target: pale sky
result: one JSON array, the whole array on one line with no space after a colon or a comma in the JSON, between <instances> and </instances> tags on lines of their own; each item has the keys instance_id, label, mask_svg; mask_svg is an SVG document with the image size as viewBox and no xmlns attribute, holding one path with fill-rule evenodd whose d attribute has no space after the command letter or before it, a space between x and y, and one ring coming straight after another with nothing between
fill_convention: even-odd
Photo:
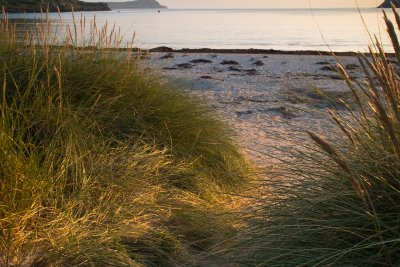
<instances>
[{"instance_id":1,"label":"pale sky","mask_svg":"<svg viewBox=\"0 0 400 267\"><path fill-rule=\"evenodd\" d=\"M355 1L357 1L360 7L375 7L384 1L382 0L158 0L159 3L167 6L170 8L309 8L310 6L314 8L352 8L356 7ZM121 2L125 0L84 0L90 2Z\"/></svg>"}]
</instances>

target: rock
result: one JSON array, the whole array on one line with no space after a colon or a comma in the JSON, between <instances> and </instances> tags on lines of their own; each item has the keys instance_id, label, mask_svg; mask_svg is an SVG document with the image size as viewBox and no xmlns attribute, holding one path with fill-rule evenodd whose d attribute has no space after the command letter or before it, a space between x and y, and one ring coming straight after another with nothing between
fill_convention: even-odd
<instances>
[{"instance_id":1,"label":"rock","mask_svg":"<svg viewBox=\"0 0 400 267\"><path fill-rule=\"evenodd\" d=\"M344 67L348 70L353 70L358 69L361 67L359 65L355 64L349 64Z\"/></svg>"},{"instance_id":2,"label":"rock","mask_svg":"<svg viewBox=\"0 0 400 267\"><path fill-rule=\"evenodd\" d=\"M194 63L196 64L197 63L213 63L213 61L205 59L196 59L189 62Z\"/></svg>"},{"instance_id":3,"label":"rock","mask_svg":"<svg viewBox=\"0 0 400 267\"><path fill-rule=\"evenodd\" d=\"M321 68L321 70L326 71L330 71L337 72L337 68L332 66L325 66Z\"/></svg>"},{"instance_id":4,"label":"rock","mask_svg":"<svg viewBox=\"0 0 400 267\"><path fill-rule=\"evenodd\" d=\"M313 92L309 92L305 95L308 97L315 100L326 100L326 97L324 96L320 93Z\"/></svg>"},{"instance_id":5,"label":"rock","mask_svg":"<svg viewBox=\"0 0 400 267\"><path fill-rule=\"evenodd\" d=\"M259 75L260 73L255 69L247 69L249 70L245 70L248 76L249 75Z\"/></svg>"},{"instance_id":6,"label":"rock","mask_svg":"<svg viewBox=\"0 0 400 267\"><path fill-rule=\"evenodd\" d=\"M237 101L219 101L220 104L228 105L235 104L233 105L238 105L243 104L241 102Z\"/></svg>"},{"instance_id":7,"label":"rock","mask_svg":"<svg viewBox=\"0 0 400 267\"><path fill-rule=\"evenodd\" d=\"M287 112L288 110L286 107L282 106L281 107L275 108L271 108L267 109L267 111L280 113L283 112Z\"/></svg>"},{"instance_id":8,"label":"rock","mask_svg":"<svg viewBox=\"0 0 400 267\"><path fill-rule=\"evenodd\" d=\"M160 46L162 47L158 47L150 49L149 52L173 52L174 50L172 48L164 46Z\"/></svg>"},{"instance_id":9,"label":"rock","mask_svg":"<svg viewBox=\"0 0 400 267\"><path fill-rule=\"evenodd\" d=\"M324 61L319 61L321 62L317 62L316 65L330 65L331 63Z\"/></svg>"},{"instance_id":10,"label":"rock","mask_svg":"<svg viewBox=\"0 0 400 267\"><path fill-rule=\"evenodd\" d=\"M173 53L169 52L170 53L166 53L163 57L162 55L161 59L167 59L174 58L175 57Z\"/></svg>"},{"instance_id":11,"label":"rock","mask_svg":"<svg viewBox=\"0 0 400 267\"><path fill-rule=\"evenodd\" d=\"M264 66L265 65L263 61L259 60L255 62L254 61L253 65L258 66Z\"/></svg>"},{"instance_id":12,"label":"rock","mask_svg":"<svg viewBox=\"0 0 400 267\"><path fill-rule=\"evenodd\" d=\"M382 4L377 7L380 8L391 8L391 3L393 3L398 9L400 6L400 0L385 0Z\"/></svg>"},{"instance_id":13,"label":"rock","mask_svg":"<svg viewBox=\"0 0 400 267\"><path fill-rule=\"evenodd\" d=\"M237 61L231 60L225 60L220 63L222 65L240 65Z\"/></svg>"},{"instance_id":14,"label":"rock","mask_svg":"<svg viewBox=\"0 0 400 267\"><path fill-rule=\"evenodd\" d=\"M213 77L208 75L203 75L205 76L201 76L200 79L213 79Z\"/></svg>"},{"instance_id":15,"label":"rock","mask_svg":"<svg viewBox=\"0 0 400 267\"><path fill-rule=\"evenodd\" d=\"M193 65L189 63L180 63L182 64L177 64L176 67L180 69L188 69L193 67Z\"/></svg>"},{"instance_id":16,"label":"rock","mask_svg":"<svg viewBox=\"0 0 400 267\"><path fill-rule=\"evenodd\" d=\"M230 66L229 69L230 71L234 71L239 72L242 70L239 68L234 66Z\"/></svg>"},{"instance_id":17,"label":"rock","mask_svg":"<svg viewBox=\"0 0 400 267\"><path fill-rule=\"evenodd\" d=\"M345 79L341 76L335 75L329 75L328 77L333 80L343 80Z\"/></svg>"},{"instance_id":18,"label":"rock","mask_svg":"<svg viewBox=\"0 0 400 267\"><path fill-rule=\"evenodd\" d=\"M244 111L236 111L236 114L240 116L246 115L250 115L254 113L252 112L254 111L248 110Z\"/></svg>"}]
</instances>

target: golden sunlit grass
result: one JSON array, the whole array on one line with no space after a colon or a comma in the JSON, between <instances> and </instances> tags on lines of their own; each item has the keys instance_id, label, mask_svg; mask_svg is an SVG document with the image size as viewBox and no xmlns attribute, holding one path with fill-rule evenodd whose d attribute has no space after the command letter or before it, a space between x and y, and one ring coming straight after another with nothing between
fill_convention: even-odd
<instances>
[{"instance_id":1,"label":"golden sunlit grass","mask_svg":"<svg viewBox=\"0 0 400 267\"><path fill-rule=\"evenodd\" d=\"M388 31L396 56L396 64L389 61L379 42L370 48L370 55L359 55L359 61L367 78L366 84L358 84L350 78L341 64L338 67L348 86L358 107L347 110L347 116L341 112L330 111L331 117L338 129L332 143L314 133L308 133L315 144L309 147L305 146L296 163L285 166L280 170L284 175L266 180L264 186L271 189L270 196L262 199L249 220L250 224L249 234L240 248L246 247L251 253L243 256L240 260L251 265L274 266L400 266L400 223L399 219L400 203L400 80L399 72L400 48L394 25L384 14ZM396 10L393 6L397 26L400 30L400 19Z\"/></svg>"},{"instance_id":2,"label":"golden sunlit grass","mask_svg":"<svg viewBox=\"0 0 400 267\"><path fill-rule=\"evenodd\" d=\"M208 250L229 236L234 229L234 224L225 202L229 197L223 193L237 190L244 186L251 176L251 167L238 151L227 131L200 102L167 83L151 71L140 68L127 49L122 55L112 50L122 44L117 29L98 28L92 21L88 31L83 24L75 23L74 29L67 28L61 42L57 44L50 20L43 14L43 20L22 39L17 38L15 28L4 18L0 25L0 226L0 266L67 266L90 265L102 266L173 265L191 262L197 254Z\"/></svg>"}]
</instances>

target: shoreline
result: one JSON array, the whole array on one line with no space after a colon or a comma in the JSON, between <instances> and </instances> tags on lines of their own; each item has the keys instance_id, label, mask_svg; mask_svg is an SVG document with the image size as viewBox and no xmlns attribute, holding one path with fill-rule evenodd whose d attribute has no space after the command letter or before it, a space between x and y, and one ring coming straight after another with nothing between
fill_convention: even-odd
<instances>
[{"instance_id":1,"label":"shoreline","mask_svg":"<svg viewBox=\"0 0 400 267\"><path fill-rule=\"evenodd\" d=\"M165 46L158 47L147 49L133 48L133 51L139 52L160 53L177 53L200 54L236 54L273 55L307 55L330 56L357 56L361 54L364 55L368 55L371 53L366 53L350 51L336 52L338 51L314 50L290 50L268 49L257 49L253 48L243 49L236 49L234 48L230 49L208 48L189 48L175 49ZM395 56L395 53L391 52L386 52L386 56Z\"/></svg>"},{"instance_id":2,"label":"shoreline","mask_svg":"<svg viewBox=\"0 0 400 267\"><path fill-rule=\"evenodd\" d=\"M189 54L234 54L241 55L239 54L248 55L276 55L313 56L348 56L352 57L362 55L368 56L370 53L357 52L351 51L339 51L313 50L290 50L268 49L254 49L256 48L241 49L229 48L231 49L208 48L189 48L175 49L165 46L158 47L146 49L136 47L128 48L106 48L98 49L92 46L78 47L71 47L68 49L75 50L83 50L87 49L92 50L105 50L117 52L130 52L140 55L150 53L166 53ZM388 57L392 57L396 55L394 52L387 52L384 54ZM54 47L61 47L63 46L57 45L51 45Z\"/></svg>"},{"instance_id":3,"label":"shoreline","mask_svg":"<svg viewBox=\"0 0 400 267\"><path fill-rule=\"evenodd\" d=\"M135 48L134 50L142 51L155 52L160 52L164 53L168 52L175 53L196 53L205 54L209 53L224 54L265 54L270 55L274 54L291 55L321 55L325 56L329 55L346 56L355 56L361 54L358 52L349 51L343 52L328 51L308 50L295 50L291 51L287 50L271 49L257 49L253 48L243 49L237 49L233 48L229 49L209 48L190 48L174 49L166 46L162 46L149 49L145 49ZM386 53L390 55L395 53Z\"/></svg>"}]
</instances>

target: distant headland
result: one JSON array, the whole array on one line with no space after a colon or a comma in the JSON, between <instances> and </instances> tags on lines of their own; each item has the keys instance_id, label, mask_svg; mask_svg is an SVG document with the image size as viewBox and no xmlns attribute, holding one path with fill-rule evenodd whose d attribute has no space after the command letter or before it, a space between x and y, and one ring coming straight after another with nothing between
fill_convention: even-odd
<instances>
[{"instance_id":1,"label":"distant headland","mask_svg":"<svg viewBox=\"0 0 400 267\"><path fill-rule=\"evenodd\" d=\"M0 0L0 6L4 7L6 12L11 13L30 13L43 11L47 10L50 12L58 12L58 10L61 12L82 11L108 11L112 9L147 9L145 8L154 9L162 9L167 7L160 4L155 0L141 0L122 2L98 2L94 3L77 0Z\"/></svg>"},{"instance_id":2,"label":"distant headland","mask_svg":"<svg viewBox=\"0 0 400 267\"><path fill-rule=\"evenodd\" d=\"M397 7L399 8L400 6L400 0L385 0L382 4L377 7L380 8L391 8L391 3L392 3Z\"/></svg>"},{"instance_id":3,"label":"distant headland","mask_svg":"<svg viewBox=\"0 0 400 267\"><path fill-rule=\"evenodd\" d=\"M50 12L57 12L58 10L61 12L82 11L108 11L110 10L109 6L105 3L92 3L76 0L38 0L34 1L30 0L0 0L0 6L3 6L8 13L30 13L43 11L47 10Z\"/></svg>"},{"instance_id":4,"label":"distant headland","mask_svg":"<svg viewBox=\"0 0 400 267\"><path fill-rule=\"evenodd\" d=\"M109 2L107 3L110 8L113 9L157 9L168 8L165 6L161 5L155 0L135 0L137 1L119 2Z\"/></svg>"}]
</instances>

